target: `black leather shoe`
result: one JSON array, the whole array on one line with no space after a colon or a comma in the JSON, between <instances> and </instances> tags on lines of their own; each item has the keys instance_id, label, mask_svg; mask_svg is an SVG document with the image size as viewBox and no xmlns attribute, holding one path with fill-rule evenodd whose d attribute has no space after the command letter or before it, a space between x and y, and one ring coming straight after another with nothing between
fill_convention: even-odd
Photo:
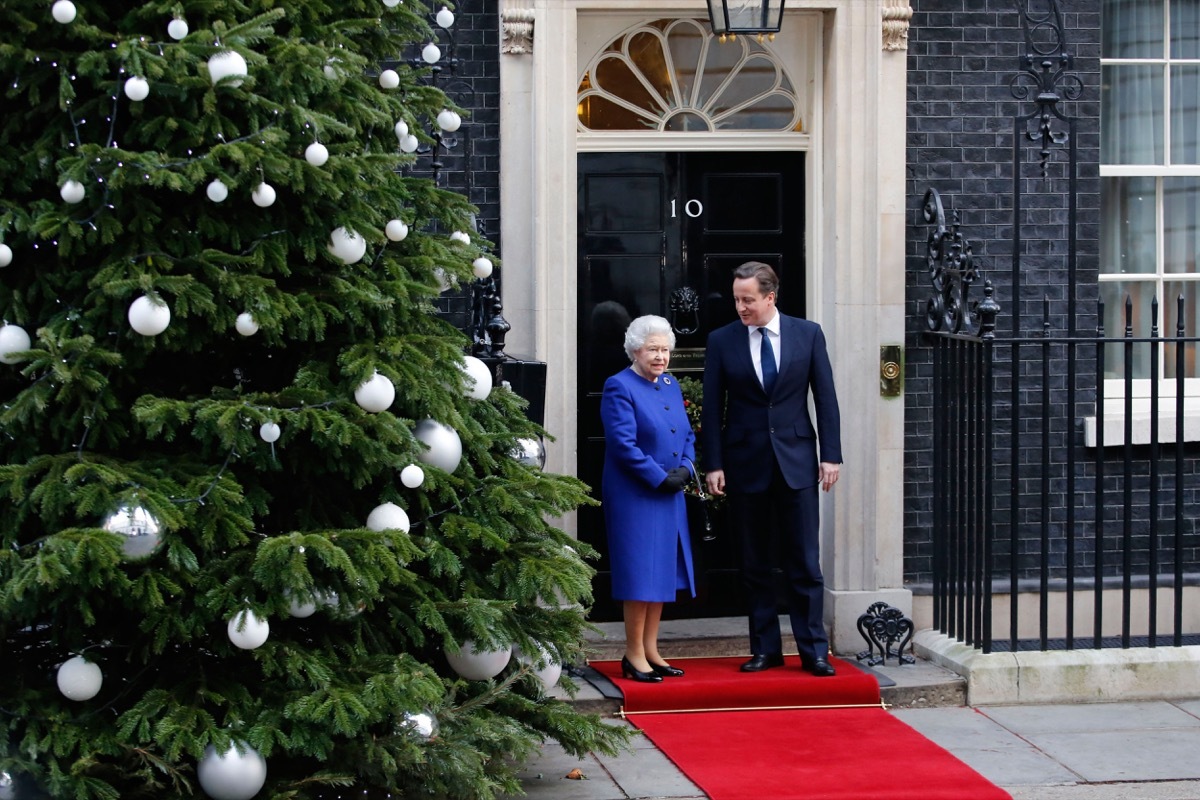
<instances>
[{"instance_id":1,"label":"black leather shoe","mask_svg":"<svg viewBox=\"0 0 1200 800\"><path fill-rule=\"evenodd\" d=\"M819 658L812 661L803 663L802 668L817 677L830 677L836 675L836 669L825 659Z\"/></svg>"},{"instance_id":2,"label":"black leather shoe","mask_svg":"<svg viewBox=\"0 0 1200 800\"><path fill-rule=\"evenodd\" d=\"M652 672L662 677L680 677L685 674L684 670L669 665L657 664L653 662L649 662Z\"/></svg>"},{"instance_id":3,"label":"black leather shoe","mask_svg":"<svg viewBox=\"0 0 1200 800\"><path fill-rule=\"evenodd\" d=\"M755 672L762 671L771 668L784 666L784 658L782 654L774 654L770 655L758 654L753 656L750 660L741 665L740 670L744 672Z\"/></svg>"},{"instance_id":4,"label":"black leather shoe","mask_svg":"<svg viewBox=\"0 0 1200 800\"><path fill-rule=\"evenodd\" d=\"M663 677L652 670L653 671L644 672L637 670L630 662L627 657L623 657L621 664L622 672L623 677L628 678L637 682L663 682Z\"/></svg>"}]
</instances>

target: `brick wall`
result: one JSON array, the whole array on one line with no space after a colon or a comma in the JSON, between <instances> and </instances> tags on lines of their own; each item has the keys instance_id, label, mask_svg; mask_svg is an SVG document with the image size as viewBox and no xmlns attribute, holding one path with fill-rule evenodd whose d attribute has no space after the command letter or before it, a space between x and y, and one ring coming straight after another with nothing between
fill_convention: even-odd
<instances>
[{"instance_id":1,"label":"brick wall","mask_svg":"<svg viewBox=\"0 0 1200 800\"><path fill-rule=\"evenodd\" d=\"M1067 298L1074 292L1077 329L1094 331L1098 248L1099 0L1060 2L1067 45L1076 58L1073 70L1083 89L1076 101L1060 103L1059 112L1075 120L1077 257L1074 282L1067 271L1070 152L1066 145L1052 146L1044 178L1037 146L1026 141L1019 154L1020 190L1019 297L1014 297L1014 133L1037 129L1013 118L1034 112L1034 103L1014 96L1013 80L1024 72L1021 59L1027 48L1015 0L914 0L908 52L908 203L912 224L908 234L906 369L905 576L911 584L931 580L932 468L932 368L925 330L925 304L933 293L924 257L929 229L921 220L920 205L927 188L938 189L951 221L956 214L963 233L973 246L977 265L993 283L1002 310L996 325L1001 336L1042 330L1044 304L1049 301L1051 333L1065 333L1069 326ZM1077 420L1091 407L1085 390L1073 417ZM1011 384L1011 376L998 375L997 388L1003 394ZM1021 76L1016 84L1037 91L1030 80ZM1056 446L1067 446L1068 436L1064 431ZM1068 130L1066 121L1055 121L1056 130ZM1058 509L1067 501L1061 496L1051 503ZM981 298L981 286L975 285L971 296Z\"/></svg>"},{"instance_id":2,"label":"brick wall","mask_svg":"<svg viewBox=\"0 0 1200 800\"><path fill-rule=\"evenodd\" d=\"M438 179L439 186L465 195L478 209L479 236L491 243L489 250L494 254L500 254L499 139L499 28L498 4L493 0L459 0L454 4L455 22L452 27L454 68L450 69L451 50L446 32L439 29L438 45L443 51L442 70L437 74L436 83L451 99L469 112L459 130L454 135L454 146L443 151ZM450 323L464 330L470 322L470 300L468 291L451 291L442 295L436 305ZM413 175L431 175L426 156L412 170ZM407 57L419 57L422 42ZM436 10L442 6L435 3L432 7Z\"/></svg>"}]
</instances>

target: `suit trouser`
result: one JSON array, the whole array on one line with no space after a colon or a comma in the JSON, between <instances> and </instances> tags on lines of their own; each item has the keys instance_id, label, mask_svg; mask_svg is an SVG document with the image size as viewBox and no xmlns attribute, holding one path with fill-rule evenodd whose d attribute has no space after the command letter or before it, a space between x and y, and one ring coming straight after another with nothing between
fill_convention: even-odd
<instances>
[{"instance_id":1,"label":"suit trouser","mask_svg":"<svg viewBox=\"0 0 1200 800\"><path fill-rule=\"evenodd\" d=\"M806 662L828 656L828 641L823 622L823 580L819 556L819 495L817 486L794 490L790 488L776 463L769 490L759 493L731 493L729 498L734 530L742 542L743 576L748 595L751 654L775 655L783 652L776 597L772 579L773 555L772 534L777 531L782 567L787 582L787 606L793 633L800 656Z\"/></svg>"}]
</instances>

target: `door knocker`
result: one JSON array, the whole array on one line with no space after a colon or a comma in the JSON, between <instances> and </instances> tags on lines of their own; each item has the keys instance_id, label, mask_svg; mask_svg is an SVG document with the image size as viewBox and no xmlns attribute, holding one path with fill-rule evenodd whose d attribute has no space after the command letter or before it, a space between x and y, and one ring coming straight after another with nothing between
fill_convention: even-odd
<instances>
[{"instance_id":1,"label":"door knocker","mask_svg":"<svg viewBox=\"0 0 1200 800\"><path fill-rule=\"evenodd\" d=\"M695 334L699 329L700 323L699 319L700 301L698 293L692 288L688 286L684 286L672 291L669 300L669 307L671 314L671 323L674 330L677 334L684 335Z\"/></svg>"}]
</instances>

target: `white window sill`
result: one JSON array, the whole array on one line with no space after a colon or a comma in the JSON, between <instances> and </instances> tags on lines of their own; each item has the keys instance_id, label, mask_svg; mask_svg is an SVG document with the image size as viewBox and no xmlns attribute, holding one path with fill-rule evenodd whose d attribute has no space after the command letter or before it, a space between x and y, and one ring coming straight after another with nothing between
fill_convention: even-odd
<instances>
[{"instance_id":1,"label":"white window sill","mask_svg":"<svg viewBox=\"0 0 1200 800\"><path fill-rule=\"evenodd\" d=\"M1104 417L1104 447L1121 446L1125 444L1125 418L1123 410L1115 413L1111 409ZM1132 445L1142 445L1151 444L1152 424L1150 409L1135 409L1131 416ZM1174 403L1173 399L1169 409L1165 408L1159 413L1157 442L1161 444L1175 443L1177 430ZM1184 442L1200 442L1200 408L1186 408L1184 412L1183 437ZM1086 447L1093 448L1097 447L1097 416L1084 417L1084 442Z\"/></svg>"}]
</instances>

